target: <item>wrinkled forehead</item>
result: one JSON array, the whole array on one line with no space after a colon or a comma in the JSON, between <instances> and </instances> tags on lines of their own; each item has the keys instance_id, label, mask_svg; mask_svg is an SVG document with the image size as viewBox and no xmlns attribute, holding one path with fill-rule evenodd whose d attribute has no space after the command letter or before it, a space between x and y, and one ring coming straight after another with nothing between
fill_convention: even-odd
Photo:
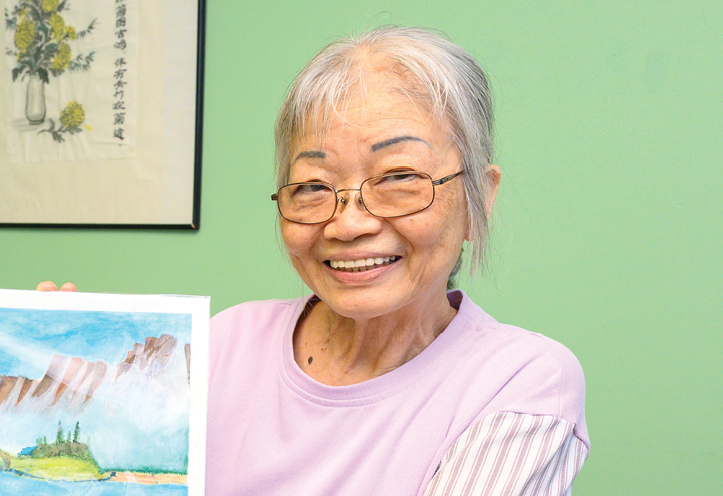
<instances>
[{"instance_id":1,"label":"wrinkled forehead","mask_svg":"<svg viewBox=\"0 0 723 496\"><path fill-rule=\"evenodd\" d=\"M323 143L325 136L332 124L359 125L348 118L350 113L356 116L363 115L370 102L379 100L391 102L388 109L391 112L402 108L424 119L429 119L432 125L445 124L445 115L435 104L436 98L428 93L421 81L405 68L387 57L382 59L361 61L357 66L349 68L338 85L325 85L326 91L319 91L294 119L295 123L288 146L290 151L297 147L300 141L312 139L318 143Z\"/></svg>"}]
</instances>

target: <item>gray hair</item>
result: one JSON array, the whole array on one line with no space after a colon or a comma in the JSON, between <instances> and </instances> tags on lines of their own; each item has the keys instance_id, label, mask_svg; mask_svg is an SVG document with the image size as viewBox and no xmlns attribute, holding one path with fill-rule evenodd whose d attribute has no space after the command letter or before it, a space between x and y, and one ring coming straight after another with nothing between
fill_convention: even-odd
<instances>
[{"instance_id":1,"label":"gray hair","mask_svg":"<svg viewBox=\"0 0 723 496\"><path fill-rule=\"evenodd\" d=\"M489 227L486 203L490 190L487 171L494 158L492 141L493 125L493 106L490 86L486 74L471 55L451 42L442 33L428 29L386 26L359 35L340 39L331 43L319 52L296 77L278 114L275 133L277 180L278 188L288 183L291 163L290 148L294 139L305 134L305 128L310 123L315 132L323 135L329 119L361 81L361 63L373 55L382 57L392 64L391 71L404 91L418 100L429 102L431 116L439 122L446 122L451 129L452 139L462 155L463 179L467 203L469 227L472 237L471 272L481 269ZM449 279L454 277L459 269L459 262Z\"/></svg>"}]
</instances>

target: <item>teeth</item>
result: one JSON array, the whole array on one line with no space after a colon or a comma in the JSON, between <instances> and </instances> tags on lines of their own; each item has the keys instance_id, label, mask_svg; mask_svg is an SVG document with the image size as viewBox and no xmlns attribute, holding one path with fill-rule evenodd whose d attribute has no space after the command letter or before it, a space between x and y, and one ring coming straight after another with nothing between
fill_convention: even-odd
<instances>
[{"instance_id":1,"label":"teeth","mask_svg":"<svg viewBox=\"0 0 723 496\"><path fill-rule=\"evenodd\" d=\"M400 257L394 256L380 257L342 261L344 260L337 261L333 260L329 262L330 266L335 269L350 272L348 271L355 272L364 271L375 266L383 265L387 265L397 260Z\"/></svg>"}]
</instances>

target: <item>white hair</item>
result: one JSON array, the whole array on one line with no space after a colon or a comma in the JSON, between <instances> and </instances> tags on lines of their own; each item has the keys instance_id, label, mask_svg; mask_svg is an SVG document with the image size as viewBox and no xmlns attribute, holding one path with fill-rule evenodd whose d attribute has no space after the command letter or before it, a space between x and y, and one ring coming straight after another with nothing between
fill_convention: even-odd
<instances>
[{"instance_id":1,"label":"white hair","mask_svg":"<svg viewBox=\"0 0 723 496\"><path fill-rule=\"evenodd\" d=\"M494 158L492 141L493 125L493 105L490 86L486 74L472 56L451 42L441 33L429 29L386 26L368 32L334 41L319 52L296 77L278 114L275 135L277 178L278 188L288 183L290 171L290 150L293 140L305 134L305 127L310 124L316 132L323 135L330 117L346 102L349 95L361 82L362 65L371 59L390 64L389 71L402 90L418 101L427 103L431 117L450 126L452 140L461 153L464 185L467 203L470 232L472 236L471 272L481 269L489 227L486 199L490 193L488 170ZM459 262L450 278L459 270Z\"/></svg>"}]
</instances>

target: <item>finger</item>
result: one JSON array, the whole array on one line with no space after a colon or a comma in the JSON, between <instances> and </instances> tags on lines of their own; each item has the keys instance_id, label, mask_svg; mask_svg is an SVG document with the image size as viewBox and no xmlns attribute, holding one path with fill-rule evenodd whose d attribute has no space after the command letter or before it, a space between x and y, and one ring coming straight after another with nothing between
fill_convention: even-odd
<instances>
[{"instance_id":1,"label":"finger","mask_svg":"<svg viewBox=\"0 0 723 496\"><path fill-rule=\"evenodd\" d=\"M76 286L72 283L71 282L67 282L61 286L60 291L74 292L78 291L77 290Z\"/></svg>"},{"instance_id":2,"label":"finger","mask_svg":"<svg viewBox=\"0 0 723 496\"><path fill-rule=\"evenodd\" d=\"M58 289L56 285L56 284L51 281L46 281L39 283L36 288L36 290L41 291L57 291Z\"/></svg>"}]
</instances>

